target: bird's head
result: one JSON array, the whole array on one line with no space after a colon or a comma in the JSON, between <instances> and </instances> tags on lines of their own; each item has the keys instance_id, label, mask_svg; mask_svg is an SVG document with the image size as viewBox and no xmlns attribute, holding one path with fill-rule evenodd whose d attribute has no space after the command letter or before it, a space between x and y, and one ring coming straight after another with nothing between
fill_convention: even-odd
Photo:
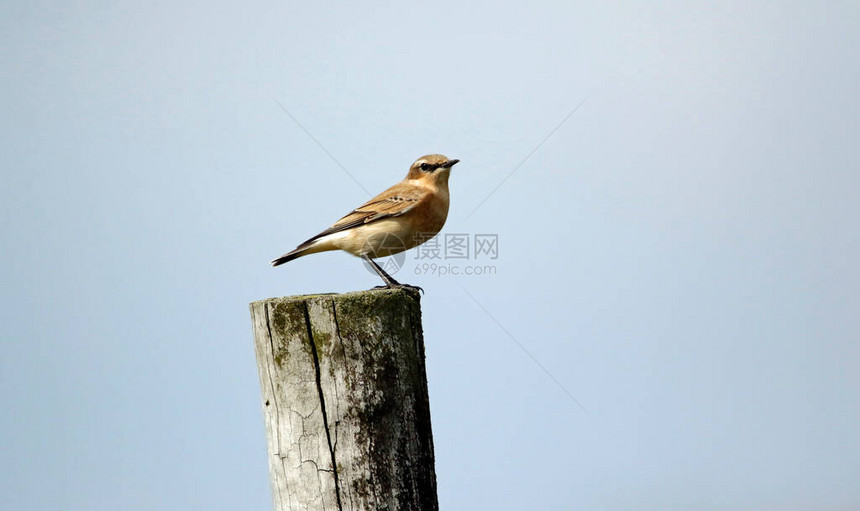
<instances>
[{"instance_id":1,"label":"bird's head","mask_svg":"<svg viewBox=\"0 0 860 511\"><path fill-rule=\"evenodd\" d=\"M443 155L437 154L433 154L423 156L416 160L411 166L406 179L427 180L436 183L442 182L447 183L451 168L460 161L457 159L450 159Z\"/></svg>"}]
</instances>

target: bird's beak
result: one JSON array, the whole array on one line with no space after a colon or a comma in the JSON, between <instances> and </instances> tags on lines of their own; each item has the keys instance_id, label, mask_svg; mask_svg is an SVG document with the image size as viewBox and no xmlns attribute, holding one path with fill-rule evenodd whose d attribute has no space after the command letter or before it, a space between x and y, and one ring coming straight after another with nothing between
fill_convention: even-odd
<instances>
[{"instance_id":1,"label":"bird's beak","mask_svg":"<svg viewBox=\"0 0 860 511\"><path fill-rule=\"evenodd\" d=\"M453 166L461 160L458 159L451 159L453 160L449 160L445 166L449 168L453 167Z\"/></svg>"}]
</instances>

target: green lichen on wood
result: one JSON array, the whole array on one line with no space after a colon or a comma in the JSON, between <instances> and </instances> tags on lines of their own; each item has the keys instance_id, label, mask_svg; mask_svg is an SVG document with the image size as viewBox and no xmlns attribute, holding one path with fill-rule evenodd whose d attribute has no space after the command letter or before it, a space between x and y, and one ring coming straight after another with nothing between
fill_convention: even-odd
<instances>
[{"instance_id":1,"label":"green lichen on wood","mask_svg":"<svg viewBox=\"0 0 860 511\"><path fill-rule=\"evenodd\" d=\"M409 325L409 320L412 315L411 309L417 308L419 297L406 290L395 289L358 293L351 293L338 296L335 300L335 306L338 312L339 325L342 336L357 335L364 333L371 332L378 338L401 337Z\"/></svg>"},{"instance_id":2,"label":"green lichen on wood","mask_svg":"<svg viewBox=\"0 0 860 511\"><path fill-rule=\"evenodd\" d=\"M330 353L332 349L332 342L333 336L331 333L314 328L312 324L312 338L317 350L319 356Z\"/></svg>"},{"instance_id":3,"label":"green lichen on wood","mask_svg":"<svg viewBox=\"0 0 860 511\"><path fill-rule=\"evenodd\" d=\"M298 331L302 331L302 328L307 329L306 325L304 304L300 301L288 299L279 299L271 306L270 319L272 328L273 342L273 354L276 364L280 367L289 362L290 353L284 340L289 338L292 332ZM310 355L310 346L304 343L306 353Z\"/></svg>"}]
</instances>

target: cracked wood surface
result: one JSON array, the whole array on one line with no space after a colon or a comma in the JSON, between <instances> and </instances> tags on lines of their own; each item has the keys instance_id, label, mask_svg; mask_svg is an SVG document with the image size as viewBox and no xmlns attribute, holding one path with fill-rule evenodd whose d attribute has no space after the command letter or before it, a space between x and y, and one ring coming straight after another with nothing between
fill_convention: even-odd
<instances>
[{"instance_id":1,"label":"cracked wood surface","mask_svg":"<svg viewBox=\"0 0 860 511\"><path fill-rule=\"evenodd\" d=\"M294 510L438 510L419 295L405 290L373 290L355 293L274 298L250 304L264 414L275 511Z\"/></svg>"}]
</instances>

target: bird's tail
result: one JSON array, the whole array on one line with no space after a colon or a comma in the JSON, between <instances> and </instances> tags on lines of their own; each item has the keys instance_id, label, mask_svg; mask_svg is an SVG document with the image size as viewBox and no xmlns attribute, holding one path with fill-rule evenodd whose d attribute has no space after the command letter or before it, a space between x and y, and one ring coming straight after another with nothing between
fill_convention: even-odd
<instances>
[{"instance_id":1,"label":"bird's tail","mask_svg":"<svg viewBox=\"0 0 860 511\"><path fill-rule=\"evenodd\" d=\"M300 257L315 253L337 249L326 236L319 235L306 241L293 250L271 261L271 266L277 266L293 260Z\"/></svg>"},{"instance_id":2,"label":"bird's tail","mask_svg":"<svg viewBox=\"0 0 860 511\"><path fill-rule=\"evenodd\" d=\"M298 248L271 261L271 265L275 267L300 257L308 254L308 246L303 248Z\"/></svg>"}]
</instances>

